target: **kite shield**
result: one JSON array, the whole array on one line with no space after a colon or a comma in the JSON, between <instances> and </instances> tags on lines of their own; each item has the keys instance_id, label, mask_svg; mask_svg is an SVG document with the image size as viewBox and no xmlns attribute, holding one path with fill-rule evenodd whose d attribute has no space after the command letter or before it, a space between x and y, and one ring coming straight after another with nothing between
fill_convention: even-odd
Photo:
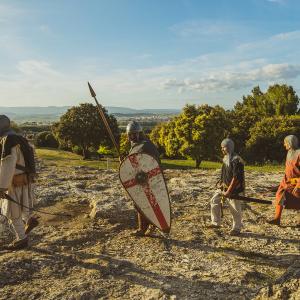
<instances>
[{"instance_id":1,"label":"kite shield","mask_svg":"<svg viewBox=\"0 0 300 300\"><path fill-rule=\"evenodd\" d=\"M170 231L171 221L171 212L169 196L162 171L156 159L150 155L145 153L136 153L128 156L121 163L119 170L119 175L121 183L141 213L155 226L162 231L167 233Z\"/></svg>"}]
</instances>

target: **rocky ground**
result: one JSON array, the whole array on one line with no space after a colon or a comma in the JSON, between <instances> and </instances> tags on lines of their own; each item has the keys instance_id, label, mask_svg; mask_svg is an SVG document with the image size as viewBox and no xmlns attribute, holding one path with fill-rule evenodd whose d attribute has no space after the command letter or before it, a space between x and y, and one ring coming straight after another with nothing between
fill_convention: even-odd
<instances>
[{"instance_id":1,"label":"rocky ground","mask_svg":"<svg viewBox=\"0 0 300 300\"><path fill-rule=\"evenodd\" d=\"M26 250L8 253L0 249L0 299L258 299L300 299L300 229L296 227L296 213L292 211L284 211L282 227L266 225L265 220L273 215L273 206L252 204L245 207L244 214L244 230L240 237L228 236L231 220L228 209L224 210L223 226L219 231L207 228L210 223L209 199L213 193L217 172L205 170L166 170L165 173L171 198L173 219L171 233L168 239L156 232L150 237L139 238L132 235L136 222L136 216L131 202L125 194L118 180L118 172L111 170L97 170L84 167L68 167L60 168L49 164L42 167L36 189L38 208L52 212L69 212L73 217L58 217L41 215L40 224L30 235L30 247ZM247 183L247 195L273 200L274 192L271 188L278 184L282 174L262 174L249 171L246 175ZM11 240L12 236L7 228L2 234L0 247Z\"/></svg>"}]
</instances>

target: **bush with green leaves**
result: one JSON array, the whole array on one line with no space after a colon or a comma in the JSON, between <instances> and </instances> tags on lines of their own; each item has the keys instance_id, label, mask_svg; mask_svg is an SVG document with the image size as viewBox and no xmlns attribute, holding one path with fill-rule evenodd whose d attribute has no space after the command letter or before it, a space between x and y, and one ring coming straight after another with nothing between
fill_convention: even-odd
<instances>
[{"instance_id":1,"label":"bush with green leaves","mask_svg":"<svg viewBox=\"0 0 300 300\"><path fill-rule=\"evenodd\" d=\"M181 144L179 151L184 157L195 159L197 169L200 165L202 160L216 160L220 155L220 144L223 139L228 136L230 132L231 124L227 117L225 110L219 106L212 107L208 105L201 105L197 107L193 105L187 105L183 110L183 111L176 121L175 126L175 133Z\"/></svg>"},{"instance_id":2,"label":"bush with green leaves","mask_svg":"<svg viewBox=\"0 0 300 300\"><path fill-rule=\"evenodd\" d=\"M79 146L76 145L71 148L71 149L73 153L80 155L82 155L82 148Z\"/></svg>"},{"instance_id":3,"label":"bush with green leaves","mask_svg":"<svg viewBox=\"0 0 300 300\"><path fill-rule=\"evenodd\" d=\"M118 154L115 148L112 148L104 145L100 145L98 151L97 149L97 153L101 156L108 157L117 157L118 155Z\"/></svg>"},{"instance_id":4,"label":"bush with green leaves","mask_svg":"<svg viewBox=\"0 0 300 300\"><path fill-rule=\"evenodd\" d=\"M124 131L122 134L121 132L120 141L120 153L122 157L123 157L127 156L129 152L131 147L130 142L128 138L126 133Z\"/></svg>"},{"instance_id":5,"label":"bush with green leaves","mask_svg":"<svg viewBox=\"0 0 300 300\"><path fill-rule=\"evenodd\" d=\"M102 120L99 116L97 109L97 107L89 103L85 103L73 107L68 110L53 127L56 136L61 144L71 146L71 147L77 146L82 149L83 159L90 158L91 153L90 148L98 149L100 145L111 145L112 144ZM113 115L108 115L105 109L103 108L106 118L117 141L119 140L119 130L117 121Z\"/></svg>"},{"instance_id":6,"label":"bush with green leaves","mask_svg":"<svg viewBox=\"0 0 300 300\"><path fill-rule=\"evenodd\" d=\"M53 132L47 131L43 131L45 132L38 133L35 138L35 145L38 147L58 148L59 144L58 142L52 133Z\"/></svg>"},{"instance_id":7,"label":"bush with green leaves","mask_svg":"<svg viewBox=\"0 0 300 300\"><path fill-rule=\"evenodd\" d=\"M196 167L199 167L203 159L210 160L219 158L220 154L220 144L223 138L229 135L231 126L231 123L227 116L226 112L222 107L218 106L213 107L206 105L197 106L193 105L186 105L180 115L176 116L166 123L156 126L152 131L150 135L153 141L160 149L162 148L166 156L173 158L193 158L196 162Z\"/></svg>"},{"instance_id":8,"label":"bush with green leaves","mask_svg":"<svg viewBox=\"0 0 300 300\"><path fill-rule=\"evenodd\" d=\"M279 116L264 118L260 121L255 124L250 130L250 137L246 144L246 159L251 162L264 163L268 161L275 162L273 161L282 162L285 160L286 153L285 149L283 145L284 138L288 135L296 135L300 140L300 115L296 115L294 116Z\"/></svg>"},{"instance_id":9,"label":"bush with green leaves","mask_svg":"<svg viewBox=\"0 0 300 300\"><path fill-rule=\"evenodd\" d=\"M264 118L276 116L284 116L295 115L299 113L298 104L299 106L299 98L292 86L275 84L270 86L265 93L257 86L252 89L251 94L243 97L242 102L237 102L233 110L228 114L233 123L233 126L231 135L236 142L236 145L240 152L246 155L246 144L250 137L250 130L256 123Z\"/></svg>"}]
</instances>

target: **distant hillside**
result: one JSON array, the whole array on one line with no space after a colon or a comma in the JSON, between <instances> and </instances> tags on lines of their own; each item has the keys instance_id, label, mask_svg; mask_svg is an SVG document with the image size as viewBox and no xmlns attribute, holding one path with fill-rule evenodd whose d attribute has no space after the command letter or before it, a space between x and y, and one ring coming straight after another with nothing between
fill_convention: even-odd
<instances>
[{"instance_id":1,"label":"distant hillside","mask_svg":"<svg viewBox=\"0 0 300 300\"><path fill-rule=\"evenodd\" d=\"M177 109L135 109L123 107L112 107L108 106L106 108L110 114L135 114L139 115L142 114L177 114L181 111Z\"/></svg>"},{"instance_id":2,"label":"distant hillside","mask_svg":"<svg viewBox=\"0 0 300 300\"><path fill-rule=\"evenodd\" d=\"M59 115L64 113L69 107L70 106L64 106L60 107L54 106L50 106L46 107L0 107L0 110L1 114L21 115L23 116L30 115Z\"/></svg>"},{"instance_id":3,"label":"distant hillside","mask_svg":"<svg viewBox=\"0 0 300 300\"><path fill-rule=\"evenodd\" d=\"M0 114L5 114L9 116L13 120L18 123L23 122L50 122L57 121L61 115L65 113L71 106L60 106L62 107L54 106L49 106L47 107L0 107ZM113 114L119 117L131 115L133 116L146 115L169 115L178 114L181 110L173 109L135 109L123 107L112 107L108 106L106 108L110 114Z\"/></svg>"}]
</instances>

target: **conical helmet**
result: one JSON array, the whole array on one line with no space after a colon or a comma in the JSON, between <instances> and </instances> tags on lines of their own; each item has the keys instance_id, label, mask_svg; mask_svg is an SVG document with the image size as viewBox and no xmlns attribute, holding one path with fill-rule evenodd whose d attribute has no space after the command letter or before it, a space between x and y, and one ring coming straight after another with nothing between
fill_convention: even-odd
<instances>
[{"instance_id":1,"label":"conical helmet","mask_svg":"<svg viewBox=\"0 0 300 300\"><path fill-rule=\"evenodd\" d=\"M129 122L126 128L126 132L127 134L132 133L137 133L142 132L142 128L140 124L139 123L135 121L130 121L132 122Z\"/></svg>"}]
</instances>

